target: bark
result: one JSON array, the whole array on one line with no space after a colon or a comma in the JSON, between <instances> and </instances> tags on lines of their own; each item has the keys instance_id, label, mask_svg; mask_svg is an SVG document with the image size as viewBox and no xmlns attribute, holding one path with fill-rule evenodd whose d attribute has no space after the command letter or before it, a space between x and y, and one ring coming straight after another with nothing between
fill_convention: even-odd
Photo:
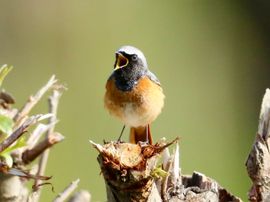
<instances>
[{"instance_id":1,"label":"bark","mask_svg":"<svg viewBox=\"0 0 270 202\"><path fill-rule=\"evenodd\" d=\"M72 182L71 183L71 184L64 189L63 192L59 193L55 199L54 198L53 202L64 202L77 187L80 180L78 179Z\"/></svg>"},{"instance_id":2,"label":"bark","mask_svg":"<svg viewBox=\"0 0 270 202\"><path fill-rule=\"evenodd\" d=\"M246 165L249 176L253 183L250 189L249 194L249 200L253 202L266 201L266 202L270 201L270 149L269 151L270 140L269 136L270 132L270 90L267 89L262 103L259 123L258 130L256 135L255 140L247 160Z\"/></svg>"},{"instance_id":3,"label":"bark","mask_svg":"<svg viewBox=\"0 0 270 202\"><path fill-rule=\"evenodd\" d=\"M24 202L27 200L28 194L28 190L25 185L18 176L14 176L0 173L0 201L7 202Z\"/></svg>"}]
</instances>

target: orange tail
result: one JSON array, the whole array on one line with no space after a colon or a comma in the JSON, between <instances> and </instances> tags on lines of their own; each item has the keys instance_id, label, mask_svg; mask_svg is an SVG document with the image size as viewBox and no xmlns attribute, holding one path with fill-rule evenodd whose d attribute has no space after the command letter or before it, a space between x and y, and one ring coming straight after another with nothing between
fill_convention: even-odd
<instances>
[{"instance_id":1,"label":"orange tail","mask_svg":"<svg viewBox=\"0 0 270 202\"><path fill-rule=\"evenodd\" d=\"M150 130L150 125L148 124L147 126L143 127L139 127L137 128L131 127L130 132L130 142L135 144L140 141L143 142L148 142L151 146L152 144L152 138Z\"/></svg>"}]
</instances>

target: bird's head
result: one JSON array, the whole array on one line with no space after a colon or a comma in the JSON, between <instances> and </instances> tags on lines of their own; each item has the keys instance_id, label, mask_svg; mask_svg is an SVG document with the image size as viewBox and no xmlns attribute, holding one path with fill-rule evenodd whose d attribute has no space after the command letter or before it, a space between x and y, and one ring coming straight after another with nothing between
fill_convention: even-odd
<instances>
[{"instance_id":1,"label":"bird's head","mask_svg":"<svg viewBox=\"0 0 270 202\"><path fill-rule=\"evenodd\" d=\"M116 54L116 58L114 66L114 71L124 68L134 68L136 67L142 69L147 69L147 62L145 57L143 53L138 49L132 46L123 46L117 50L115 54Z\"/></svg>"}]
</instances>

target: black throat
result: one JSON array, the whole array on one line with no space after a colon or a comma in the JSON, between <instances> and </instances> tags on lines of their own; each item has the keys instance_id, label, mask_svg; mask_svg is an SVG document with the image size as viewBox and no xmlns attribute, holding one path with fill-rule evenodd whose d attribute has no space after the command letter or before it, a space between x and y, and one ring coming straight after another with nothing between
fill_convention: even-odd
<instances>
[{"instance_id":1,"label":"black throat","mask_svg":"<svg viewBox=\"0 0 270 202\"><path fill-rule=\"evenodd\" d=\"M114 71L112 76L114 77L116 86L119 90L124 91L131 91L137 84L139 79L144 75L145 75L145 70L141 68L138 66L133 67L129 67L127 66Z\"/></svg>"}]
</instances>

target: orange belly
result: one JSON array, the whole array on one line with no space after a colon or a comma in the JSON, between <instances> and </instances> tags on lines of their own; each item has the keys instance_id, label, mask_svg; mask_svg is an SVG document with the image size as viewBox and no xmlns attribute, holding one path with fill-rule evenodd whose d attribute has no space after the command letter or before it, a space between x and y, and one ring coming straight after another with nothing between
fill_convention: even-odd
<instances>
[{"instance_id":1,"label":"orange belly","mask_svg":"<svg viewBox=\"0 0 270 202\"><path fill-rule=\"evenodd\" d=\"M132 127L136 127L145 126L153 122L160 113L162 108L164 104L164 95L160 86L155 83L145 76L139 79L137 85L130 91L122 91L118 89L115 85L114 78L107 81L106 87L106 91L104 100L105 106L110 113L118 118L126 125Z\"/></svg>"}]
</instances>

